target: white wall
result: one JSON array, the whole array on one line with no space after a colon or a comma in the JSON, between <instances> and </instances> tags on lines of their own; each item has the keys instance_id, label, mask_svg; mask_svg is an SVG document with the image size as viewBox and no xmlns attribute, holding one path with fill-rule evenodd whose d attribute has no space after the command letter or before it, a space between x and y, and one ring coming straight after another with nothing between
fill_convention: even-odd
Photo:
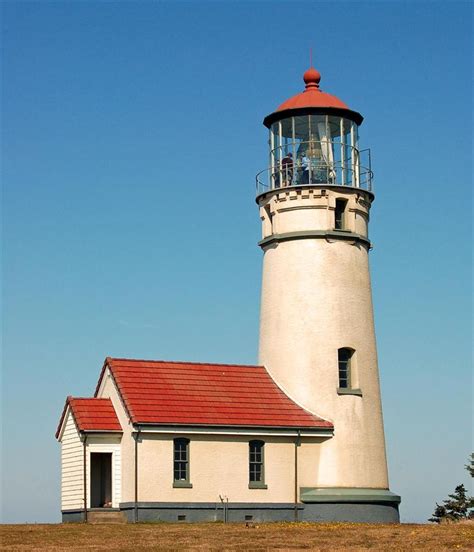
<instances>
[{"instance_id":1,"label":"white wall","mask_svg":"<svg viewBox=\"0 0 474 552\"><path fill-rule=\"evenodd\" d=\"M138 497L139 501L159 502L219 502L219 495L226 495L230 502L290 503L294 502L295 462L295 436L283 437L260 437L264 442L264 479L268 489L249 489L249 440L260 438L241 435L231 436L182 434L172 435L142 434L140 438L138 448L139 484ZM303 443L298 449L299 486L318 486L319 456L321 449L322 438L303 438ZM190 482L193 488L173 488L173 437L185 437L189 439L190 469Z\"/></svg>"},{"instance_id":2,"label":"white wall","mask_svg":"<svg viewBox=\"0 0 474 552\"><path fill-rule=\"evenodd\" d=\"M105 371L97 396L99 398L110 398L115 410L123 431L123 434L120 445L121 467L120 480L121 478L121 498L122 502L127 502L134 501L134 440L132 436L132 426L124 405L108 368Z\"/></svg>"},{"instance_id":3,"label":"white wall","mask_svg":"<svg viewBox=\"0 0 474 552\"><path fill-rule=\"evenodd\" d=\"M322 444L317 479L321 487L360 487L387 488L388 484L372 303L368 253L367 247L355 240L306 237L272 244L264 248L261 306L259 363L265 365L272 377L291 398L309 410L335 424L335 437ZM284 191L262 200L261 212L264 236L291 232L334 231L334 209L336 197L347 199L346 231L366 235L370 204L367 195L358 190L327 190L324 196L316 189L311 192ZM355 350L353 387L362 389L362 396L338 394L338 348L349 347ZM271 225L265 205L270 205L272 216Z\"/></svg>"},{"instance_id":4,"label":"white wall","mask_svg":"<svg viewBox=\"0 0 474 552\"><path fill-rule=\"evenodd\" d=\"M83 461L84 447L69 406L63 424L63 432L60 437L61 443L61 510L84 509L84 490ZM122 464L121 435L113 434L88 434L86 444L86 468L88 509L90 505L91 500L90 469L90 453L112 453L112 506L117 508L122 499L122 477L121 468Z\"/></svg>"},{"instance_id":5,"label":"white wall","mask_svg":"<svg viewBox=\"0 0 474 552\"><path fill-rule=\"evenodd\" d=\"M84 505L83 502L83 446L73 417L68 406L63 428L64 426L61 442L61 510L76 509L82 509Z\"/></svg>"}]
</instances>

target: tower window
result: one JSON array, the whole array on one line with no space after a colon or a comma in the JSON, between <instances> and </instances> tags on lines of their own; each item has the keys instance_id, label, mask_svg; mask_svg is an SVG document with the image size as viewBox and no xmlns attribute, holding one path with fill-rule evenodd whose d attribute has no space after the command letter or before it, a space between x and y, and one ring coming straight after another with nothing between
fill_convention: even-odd
<instances>
[{"instance_id":1,"label":"tower window","mask_svg":"<svg viewBox=\"0 0 474 552\"><path fill-rule=\"evenodd\" d=\"M341 199L336 199L335 206L335 229L339 230L343 230L345 227L345 211L347 204L347 200Z\"/></svg>"},{"instance_id":2,"label":"tower window","mask_svg":"<svg viewBox=\"0 0 474 552\"><path fill-rule=\"evenodd\" d=\"M183 438L178 438L173 440L173 470L174 476L173 487L191 487L189 475L190 475L189 464L189 439Z\"/></svg>"},{"instance_id":3,"label":"tower window","mask_svg":"<svg viewBox=\"0 0 474 552\"><path fill-rule=\"evenodd\" d=\"M339 388L343 389L347 389L351 388L351 359L353 355L354 351L348 348L342 348L338 350L338 360L339 382Z\"/></svg>"},{"instance_id":4,"label":"tower window","mask_svg":"<svg viewBox=\"0 0 474 552\"><path fill-rule=\"evenodd\" d=\"M273 232L273 216L271 210L271 208L269 204L265 205L265 212L267 217L268 223L269 234L272 234Z\"/></svg>"},{"instance_id":5,"label":"tower window","mask_svg":"<svg viewBox=\"0 0 474 552\"><path fill-rule=\"evenodd\" d=\"M249 442L249 488L267 488L264 482L264 442L259 440L254 440Z\"/></svg>"}]
</instances>

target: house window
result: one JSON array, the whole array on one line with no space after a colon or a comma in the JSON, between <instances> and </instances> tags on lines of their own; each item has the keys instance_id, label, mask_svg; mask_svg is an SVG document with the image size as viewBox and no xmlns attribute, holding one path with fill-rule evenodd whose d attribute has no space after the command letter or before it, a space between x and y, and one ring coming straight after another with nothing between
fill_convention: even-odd
<instances>
[{"instance_id":1,"label":"house window","mask_svg":"<svg viewBox=\"0 0 474 552\"><path fill-rule=\"evenodd\" d=\"M182 438L178 438L173 441L174 445L173 458L173 465L174 479L173 486L178 487L191 488L189 466L189 439Z\"/></svg>"},{"instance_id":2,"label":"house window","mask_svg":"<svg viewBox=\"0 0 474 552\"><path fill-rule=\"evenodd\" d=\"M349 389L351 386L351 360L354 350L347 348L342 348L338 350L338 359L339 381L339 388L344 389Z\"/></svg>"},{"instance_id":3,"label":"house window","mask_svg":"<svg viewBox=\"0 0 474 552\"><path fill-rule=\"evenodd\" d=\"M336 199L335 206L335 229L339 230L343 230L345 227L345 212L347 201L343 199Z\"/></svg>"},{"instance_id":4,"label":"house window","mask_svg":"<svg viewBox=\"0 0 474 552\"><path fill-rule=\"evenodd\" d=\"M264 442L259 440L254 440L249 442L249 488L255 488L266 489L267 487L264 481Z\"/></svg>"}]
</instances>

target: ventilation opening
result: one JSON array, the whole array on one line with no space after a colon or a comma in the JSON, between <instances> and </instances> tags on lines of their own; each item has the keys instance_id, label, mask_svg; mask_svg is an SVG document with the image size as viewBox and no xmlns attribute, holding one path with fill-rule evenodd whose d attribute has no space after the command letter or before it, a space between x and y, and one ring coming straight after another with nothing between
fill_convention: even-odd
<instances>
[{"instance_id":1,"label":"ventilation opening","mask_svg":"<svg viewBox=\"0 0 474 552\"><path fill-rule=\"evenodd\" d=\"M178 515L177 517L178 521L186 521L186 515Z\"/></svg>"},{"instance_id":2,"label":"ventilation opening","mask_svg":"<svg viewBox=\"0 0 474 552\"><path fill-rule=\"evenodd\" d=\"M347 203L347 200L341 199L336 199L335 206L335 229L339 230L343 230L345 226L345 211Z\"/></svg>"},{"instance_id":3,"label":"ventilation opening","mask_svg":"<svg viewBox=\"0 0 474 552\"><path fill-rule=\"evenodd\" d=\"M253 519L253 515L245 515L245 521L252 521Z\"/></svg>"}]
</instances>

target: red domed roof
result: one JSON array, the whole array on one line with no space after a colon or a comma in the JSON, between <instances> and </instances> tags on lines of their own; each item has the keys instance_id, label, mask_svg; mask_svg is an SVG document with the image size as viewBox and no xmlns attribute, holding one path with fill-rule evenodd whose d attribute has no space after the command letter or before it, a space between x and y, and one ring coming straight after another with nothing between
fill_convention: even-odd
<instances>
[{"instance_id":1,"label":"red domed roof","mask_svg":"<svg viewBox=\"0 0 474 552\"><path fill-rule=\"evenodd\" d=\"M297 109L301 107L336 107L340 109L350 109L344 102L332 95L326 92L322 92L319 88L319 82L321 79L321 74L314 67L310 67L303 76L303 79L306 85L306 89L295 96L293 96L281 104L277 111L282 111L286 109Z\"/></svg>"},{"instance_id":2,"label":"red domed roof","mask_svg":"<svg viewBox=\"0 0 474 552\"><path fill-rule=\"evenodd\" d=\"M353 111L342 101L338 98L319 89L319 84L321 79L321 75L314 67L310 67L304 74L303 78L306 86L304 91L288 99L280 105L274 113L265 118L264 124L268 125L275 120L282 119L277 113L289 110L300 109L328 109L329 111L336 110L343 110L347 112L347 116L352 119L359 125L363 119L359 113Z\"/></svg>"}]
</instances>

